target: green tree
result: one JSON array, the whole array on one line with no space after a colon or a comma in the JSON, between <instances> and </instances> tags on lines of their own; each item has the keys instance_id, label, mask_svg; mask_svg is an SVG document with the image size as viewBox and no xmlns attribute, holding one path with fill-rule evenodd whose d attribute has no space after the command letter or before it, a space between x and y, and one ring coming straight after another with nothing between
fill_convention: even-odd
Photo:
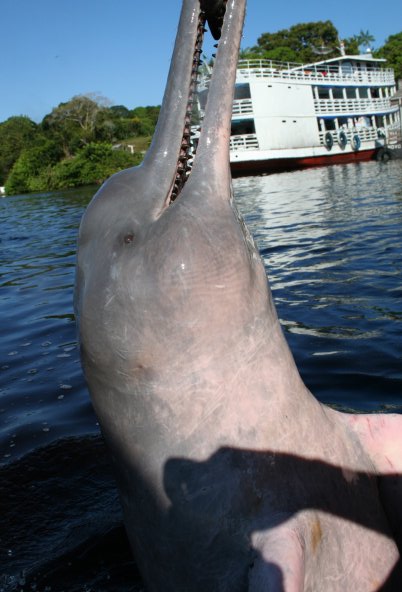
<instances>
[{"instance_id":1,"label":"green tree","mask_svg":"<svg viewBox=\"0 0 402 592\"><path fill-rule=\"evenodd\" d=\"M137 151L141 149L153 134L160 110L159 106L138 107L131 110L122 105L110 107L107 100L95 94L77 96L53 109L51 113L45 116L41 124L37 125L26 117L14 117L0 124L0 179L8 194L55 189L100 182L115 172L139 163L143 159L140 152L133 155L123 150L113 150L111 145L138 136Z\"/></svg>"},{"instance_id":2,"label":"green tree","mask_svg":"<svg viewBox=\"0 0 402 592\"><path fill-rule=\"evenodd\" d=\"M66 103L61 103L58 107L54 108L50 114L45 117L42 123L43 129L50 135L56 138L61 144L66 157L72 156L80 147L91 142L95 139L95 135L96 125L101 112L106 108L107 100L96 95L79 95L74 97Z\"/></svg>"},{"instance_id":3,"label":"green tree","mask_svg":"<svg viewBox=\"0 0 402 592\"><path fill-rule=\"evenodd\" d=\"M99 184L115 173L140 163L143 157L137 153L133 155L122 150L113 150L111 144L103 143L90 143L78 152L73 158L65 159L52 168L48 183L49 189L59 189L84 185Z\"/></svg>"},{"instance_id":4,"label":"green tree","mask_svg":"<svg viewBox=\"0 0 402 592\"><path fill-rule=\"evenodd\" d=\"M355 35L349 38L345 38L343 41L345 49L345 53L348 55L356 55L360 53L359 50L359 37Z\"/></svg>"},{"instance_id":5,"label":"green tree","mask_svg":"<svg viewBox=\"0 0 402 592\"><path fill-rule=\"evenodd\" d=\"M362 46L365 50L370 49L375 40L374 36L367 30L365 31L361 30L359 34L356 37L359 47Z\"/></svg>"},{"instance_id":6,"label":"green tree","mask_svg":"<svg viewBox=\"0 0 402 592\"><path fill-rule=\"evenodd\" d=\"M44 170L48 171L51 166L58 162L62 154L60 147L56 142L49 140L42 140L39 145L24 149L16 161L8 177L5 185L7 194L12 195L19 193L26 193L47 188L44 179Z\"/></svg>"},{"instance_id":7,"label":"green tree","mask_svg":"<svg viewBox=\"0 0 402 592\"><path fill-rule=\"evenodd\" d=\"M96 141L116 142L121 140L126 139L138 134L138 129L141 133L143 127L141 118L133 118L127 108L123 106L115 106L107 109L103 109L98 115L96 123L95 136ZM154 127L149 120L149 116L145 114L146 124L146 135L153 132ZM153 131L149 132L150 128L150 122Z\"/></svg>"},{"instance_id":8,"label":"green tree","mask_svg":"<svg viewBox=\"0 0 402 592\"><path fill-rule=\"evenodd\" d=\"M134 125L135 135L152 135L154 131L158 118L160 110L159 106L154 107L148 106L146 107L138 107L130 111L130 115L132 119Z\"/></svg>"},{"instance_id":9,"label":"green tree","mask_svg":"<svg viewBox=\"0 0 402 592\"><path fill-rule=\"evenodd\" d=\"M239 52L239 60L256 59L260 57L257 52L256 54L251 47L247 47L245 48L241 48Z\"/></svg>"},{"instance_id":10,"label":"green tree","mask_svg":"<svg viewBox=\"0 0 402 592\"><path fill-rule=\"evenodd\" d=\"M15 116L10 118L0 124L0 185L4 185L9 172L23 149L33 145L40 131L37 125L27 117L23 116Z\"/></svg>"},{"instance_id":11,"label":"green tree","mask_svg":"<svg viewBox=\"0 0 402 592\"><path fill-rule=\"evenodd\" d=\"M375 53L376 57L386 58L387 62L387 66L394 69L396 79L402 79L402 32L389 36L386 40L385 44Z\"/></svg>"},{"instance_id":12,"label":"green tree","mask_svg":"<svg viewBox=\"0 0 402 592\"><path fill-rule=\"evenodd\" d=\"M124 119L128 119L130 116L130 112L128 108L123 105L114 105L109 108L109 111L114 119L119 119L123 118Z\"/></svg>"},{"instance_id":13,"label":"green tree","mask_svg":"<svg viewBox=\"0 0 402 592\"><path fill-rule=\"evenodd\" d=\"M275 33L265 33L260 36L257 41L258 45L251 49L253 53L267 59L283 60L282 56L286 57L286 61L310 63L309 62L317 61L318 56L325 51L326 58L339 56L338 46L339 46L337 30L330 21L320 22L315 22L298 24L286 29L281 30Z\"/></svg>"}]
</instances>

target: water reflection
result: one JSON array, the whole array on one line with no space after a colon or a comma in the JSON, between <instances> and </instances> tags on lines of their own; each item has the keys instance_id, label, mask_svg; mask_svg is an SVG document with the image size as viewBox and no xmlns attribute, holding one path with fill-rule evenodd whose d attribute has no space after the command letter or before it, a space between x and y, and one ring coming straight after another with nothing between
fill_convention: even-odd
<instances>
[{"instance_id":1,"label":"water reflection","mask_svg":"<svg viewBox=\"0 0 402 592\"><path fill-rule=\"evenodd\" d=\"M2 229L0 247L0 310L2 317L2 329L0 341L0 461L12 460L34 448L47 444L64 435L97 432L97 427L81 372L76 339L72 302L75 262L75 247L78 226L85 206L93 192L91 188L83 191L7 198L0 200L0 221Z\"/></svg>"},{"instance_id":2,"label":"water reflection","mask_svg":"<svg viewBox=\"0 0 402 592\"><path fill-rule=\"evenodd\" d=\"M238 179L235 183L236 200L252 231L263 257L282 324L303 376L314 392L327 401L346 401L350 397L360 406L364 397L374 397L377 405L381 405L381 392L375 394L363 376L360 382L361 393L351 393L350 385L330 377L328 386L320 379L324 371L314 361L329 355L334 359L334 351L340 367L347 365L350 370L361 368L363 358L367 361L378 357L379 351L392 349L393 353L389 367L379 370L386 390L388 374L396 371L395 365L402 357L401 317L402 303L396 295L400 293L402 260L402 207L398 195L402 179L401 162L393 161L390 167L374 162L322 168L248 179ZM367 408L376 408L370 403Z\"/></svg>"}]
</instances>

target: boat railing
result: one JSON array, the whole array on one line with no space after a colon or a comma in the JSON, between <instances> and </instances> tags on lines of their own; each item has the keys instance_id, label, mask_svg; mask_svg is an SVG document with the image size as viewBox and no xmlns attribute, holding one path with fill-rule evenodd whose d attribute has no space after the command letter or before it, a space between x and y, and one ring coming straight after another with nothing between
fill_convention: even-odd
<instances>
[{"instance_id":1,"label":"boat railing","mask_svg":"<svg viewBox=\"0 0 402 592\"><path fill-rule=\"evenodd\" d=\"M402 133L401 122L399 121L395 123L388 126L388 132L387 136L388 144L398 144L402 143Z\"/></svg>"},{"instance_id":2,"label":"boat railing","mask_svg":"<svg viewBox=\"0 0 402 592\"><path fill-rule=\"evenodd\" d=\"M261 59L253 60L240 60L238 64L237 77L238 81L250 79L266 78L281 79L287 81L298 81L315 82L321 85L332 84L363 84L370 85L395 84L394 74L392 68L380 68L376 67L369 69L360 69L349 64L349 66L338 64L305 65L288 62L279 62L271 60Z\"/></svg>"},{"instance_id":3,"label":"boat railing","mask_svg":"<svg viewBox=\"0 0 402 592\"><path fill-rule=\"evenodd\" d=\"M242 135L236 135L230 137L230 151L249 150L258 150L259 146L257 136L254 134L244 134Z\"/></svg>"},{"instance_id":4,"label":"boat railing","mask_svg":"<svg viewBox=\"0 0 402 592\"><path fill-rule=\"evenodd\" d=\"M349 145L353 137L357 135L361 142L371 141L375 140L379 138L379 129L372 127L357 126L350 128L343 128L338 130L334 130L330 132L332 135L334 142L337 142L338 138L338 134L342 131L346 134ZM320 142L321 145L326 145L326 138L328 131L319 132Z\"/></svg>"},{"instance_id":5,"label":"boat railing","mask_svg":"<svg viewBox=\"0 0 402 592\"><path fill-rule=\"evenodd\" d=\"M391 103L389 98L375 98L371 99L318 99L314 100L314 106L316 114L335 114L344 113L359 114L383 112L384 110L388 111L392 108Z\"/></svg>"},{"instance_id":6,"label":"boat railing","mask_svg":"<svg viewBox=\"0 0 402 592\"><path fill-rule=\"evenodd\" d=\"M239 115L248 114L253 112L253 108L252 101L251 99L239 99L233 101L233 105L232 112L233 115Z\"/></svg>"},{"instance_id":7,"label":"boat railing","mask_svg":"<svg viewBox=\"0 0 402 592\"><path fill-rule=\"evenodd\" d=\"M401 130L401 122L399 119L394 123L393 123L388 126L388 130L392 131L395 130Z\"/></svg>"}]
</instances>

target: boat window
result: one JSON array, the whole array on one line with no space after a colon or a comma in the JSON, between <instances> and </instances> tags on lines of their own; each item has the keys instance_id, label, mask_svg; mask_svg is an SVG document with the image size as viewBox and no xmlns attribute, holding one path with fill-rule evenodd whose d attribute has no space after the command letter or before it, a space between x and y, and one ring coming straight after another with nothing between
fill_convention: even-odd
<instances>
[{"instance_id":1,"label":"boat window","mask_svg":"<svg viewBox=\"0 0 402 592\"><path fill-rule=\"evenodd\" d=\"M334 100L335 99L343 99L343 89L340 87L334 87L332 90Z\"/></svg>"},{"instance_id":2,"label":"boat window","mask_svg":"<svg viewBox=\"0 0 402 592\"><path fill-rule=\"evenodd\" d=\"M254 119L242 119L240 120L232 120L231 129L231 135L234 136L238 135L255 134L255 128Z\"/></svg>"},{"instance_id":3,"label":"boat window","mask_svg":"<svg viewBox=\"0 0 402 592\"><path fill-rule=\"evenodd\" d=\"M318 95L319 99L329 99L330 97L329 91L329 87L318 87Z\"/></svg>"},{"instance_id":4,"label":"boat window","mask_svg":"<svg viewBox=\"0 0 402 592\"><path fill-rule=\"evenodd\" d=\"M374 98L379 98L380 94L379 96L379 89L377 88L372 88L371 91L371 97Z\"/></svg>"},{"instance_id":5,"label":"boat window","mask_svg":"<svg viewBox=\"0 0 402 592\"><path fill-rule=\"evenodd\" d=\"M347 61L344 61L341 66L343 76L344 75L351 75L353 70L351 62Z\"/></svg>"},{"instance_id":6,"label":"boat window","mask_svg":"<svg viewBox=\"0 0 402 592\"><path fill-rule=\"evenodd\" d=\"M250 86L249 83L241 83L235 85L235 89L234 98L236 100L251 98L250 90Z\"/></svg>"},{"instance_id":7,"label":"boat window","mask_svg":"<svg viewBox=\"0 0 402 592\"><path fill-rule=\"evenodd\" d=\"M366 116L360 116L359 118L355 118L355 126L358 127L371 127L372 125L372 123L370 117Z\"/></svg>"},{"instance_id":8,"label":"boat window","mask_svg":"<svg viewBox=\"0 0 402 592\"><path fill-rule=\"evenodd\" d=\"M332 131L336 129L335 119L325 119L325 130L328 131Z\"/></svg>"},{"instance_id":9,"label":"boat window","mask_svg":"<svg viewBox=\"0 0 402 592\"><path fill-rule=\"evenodd\" d=\"M350 87L348 88L346 88L346 95L347 99L356 99L356 88Z\"/></svg>"},{"instance_id":10,"label":"boat window","mask_svg":"<svg viewBox=\"0 0 402 592\"><path fill-rule=\"evenodd\" d=\"M360 98L369 98L369 94L368 89L367 87L360 87L359 90L359 94Z\"/></svg>"}]
</instances>

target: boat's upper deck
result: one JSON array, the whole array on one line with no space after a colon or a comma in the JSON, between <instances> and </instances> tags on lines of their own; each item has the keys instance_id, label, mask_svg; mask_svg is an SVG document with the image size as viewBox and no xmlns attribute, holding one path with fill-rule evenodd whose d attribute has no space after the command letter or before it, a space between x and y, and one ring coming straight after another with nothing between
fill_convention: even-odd
<instances>
[{"instance_id":1,"label":"boat's upper deck","mask_svg":"<svg viewBox=\"0 0 402 592\"><path fill-rule=\"evenodd\" d=\"M267 80L288 82L292 81L299 83L334 86L395 86L394 71L390 68L381 67L380 64L383 60L364 59L359 56L346 56L341 58L306 65L268 60L264 59L239 60L236 79L237 83L257 81L262 79ZM199 90L208 87L209 76L201 78Z\"/></svg>"},{"instance_id":2,"label":"boat's upper deck","mask_svg":"<svg viewBox=\"0 0 402 592\"><path fill-rule=\"evenodd\" d=\"M305 65L271 61L272 60L242 60L238 62L237 82L248 81L259 78L303 82L307 84L336 85L348 86L353 85L376 86L395 85L394 73L391 68L380 67L374 63L353 60L347 61L343 60L335 63L325 62Z\"/></svg>"}]
</instances>

